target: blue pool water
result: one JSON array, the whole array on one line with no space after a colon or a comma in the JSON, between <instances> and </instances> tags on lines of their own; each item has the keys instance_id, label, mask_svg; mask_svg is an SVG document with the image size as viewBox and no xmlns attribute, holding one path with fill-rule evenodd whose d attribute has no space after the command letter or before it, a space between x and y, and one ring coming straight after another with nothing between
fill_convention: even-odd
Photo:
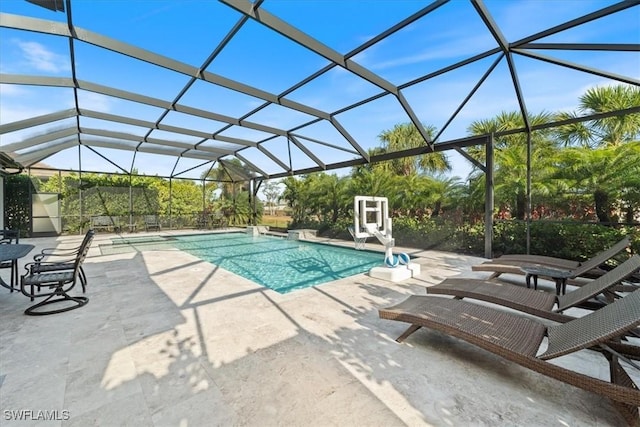
<instances>
[{"instance_id":1,"label":"blue pool water","mask_svg":"<svg viewBox=\"0 0 640 427\"><path fill-rule=\"evenodd\" d=\"M383 264L384 254L332 246L267 236L250 236L243 233L227 233L223 234L194 235L177 237L172 245L177 248L280 293L284 293L366 272L372 268Z\"/></svg>"}]
</instances>

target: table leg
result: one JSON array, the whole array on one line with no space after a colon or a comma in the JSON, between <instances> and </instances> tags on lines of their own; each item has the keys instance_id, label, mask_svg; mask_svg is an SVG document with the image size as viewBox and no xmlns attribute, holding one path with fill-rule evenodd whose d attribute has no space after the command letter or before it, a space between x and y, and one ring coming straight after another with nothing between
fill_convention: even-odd
<instances>
[{"instance_id":1,"label":"table leg","mask_svg":"<svg viewBox=\"0 0 640 427\"><path fill-rule=\"evenodd\" d=\"M525 277L526 281L527 288L530 288L531 277L533 277L534 286L534 290L537 290L538 279L538 275L536 274L527 273L526 278Z\"/></svg>"},{"instance_id":2,"label":"table leg","mask_svg":"<svg viewBox=\"0 0 640 427\"><path fill-rule=\"evenodd\" d=\"M559 295L565 295L566 291L566 285L567 279L565 278L554 278L554 279L556 283L556 294Z\"/></svg>"},{"instance_id":3,"label":"table leg","mask_svg":"<svg viewBox=\"0 0 640 427\"><path fill-rule=\"evenodd\" d=\"M9 283L5 282L0 276L0 286L4 287L8 289L12 292L14 291L14 283L16 283L16 279L15 279L17 271L17 260L10 260L11 264L10 274L10 278Z\"/></svg>"},{"instance_id":4,"label":"table leg","mask_svg":"<svg viewBox=\"0 0 640 427\"><path fill-rule=\"evenodd\" d=\"M17 259L13 260L11 270L11 292L14 292L14 286L17 291L18 281L18 263Z\"/></svg>"}]
</instances>

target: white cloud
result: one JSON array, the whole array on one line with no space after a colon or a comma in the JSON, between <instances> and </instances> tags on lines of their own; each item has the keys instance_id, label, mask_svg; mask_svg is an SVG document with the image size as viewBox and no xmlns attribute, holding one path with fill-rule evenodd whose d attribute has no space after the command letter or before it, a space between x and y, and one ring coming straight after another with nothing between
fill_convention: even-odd
<instances>
[{"instance_id":1,"label":"white cloud","mask_svg":"<svg viewBox=\"0 0 640 427\"><path fill-rule=\"evenodd\" d=\"M78 91L78 101L80 108L88 109L106 113L111 111L113 106L113 99L109 97L104 95L91 92L83 91ZM73 104L66 107L69 108L74 107Z\"/></svg>"},{"instance_id":2,"label":"white cloud","mask_svg":"<svg viewBox=\"0 0 640 427\"><path fill-rule=\"evenodd\" d=\"M49 113L46 109L31 105L8 105L5 103L0 104L0 115L2 118L1 123L11 123L35 117Z\"/></svg>"},{"instance_id":3,"label":"white cloud","mask_svg":"<svg viewBox=\"0 0 640 427\"><path fill-rule=\"evenodd\" d=\"M0 98L15 97L19 97L27 92L23 87L18 85L4 84L0 84Z\"/></svg>"},{"instance_id":4,"label":"white cloud","mask_svg":"<svg viewBox=\"0 0 640 427\"><path fill-rule=\"evenodd\" d=\"M483 34L472 37L464 37L457 35L457 39L424 49L416 52L409 55L387 60L376 60L368 66L373 70L380 70L397 67L418 64L424 62L430 61L464 57L476 54L494 47L489 36Z\"/></svg>"},{"instance_id":5,"label":"white cloud","mask_svg":"<svg viewBox=\"0 0 640 427\"><path fill-rule=\"evenodd\" d=\"M35 70L57 73L70 69L70 65L67 57L54 53L41 44L36 42L28 42L18 40L16 43L21 50L24 58L30 67L37 69Z\"/></svg>"}]
</instances>

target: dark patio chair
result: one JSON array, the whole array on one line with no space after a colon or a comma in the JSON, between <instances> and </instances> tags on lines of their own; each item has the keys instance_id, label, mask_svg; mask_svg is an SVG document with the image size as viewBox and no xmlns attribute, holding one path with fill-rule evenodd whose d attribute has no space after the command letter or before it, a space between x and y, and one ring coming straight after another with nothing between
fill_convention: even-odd
<instances>
[{"instance_id":1,"label":"dark patio chair","mask_svg":"<svg viewBox=\"0 0 640 427\"><path fill-rule=\"evenodd\" d=\"M15 244L19 243L20 231L18 230L2 229L4 230L0 230L0 244ZM15 261L9 260L7 261L0 262L0 269L11 269ZM10 283L11 289L12 293L15 285L17 285L17 268L11 272L15 272L15 278L12 273Z\"/></svg>"},{"instance_id":2,"label":"dark patio chair","mask_svg":"<svg viewBox=\"0 0 640 427\"><path fill-rule=\"evenodd\" d=\"M85 259L93 239L93 233L91 233L82 248L77 253L73 262L67 261L58 263L48 262L35 262L24 265L27 272L21 279L21 292L33 301L34 298L47 297L42 301L27 308L24 314L31 315L46 315L69 311L86 305L90 299L86 297L78 297L70 296L69 292L74 288L80 277L80 270ZM65 303L69 303L58 309L40 310L40 308L52 304ZM52 268L49 272L33 273L34 264L39 266L36 268ZM47 288L50 292L40 293L42 288ZM35 288L39 289L37 294Z\"/></svg>"},{"instance_id":3,"label":"dark patio chair","mask_svg":"<svg viewBox=\"0 0 640 427\"><path fill-rule=\"evenodd\" d=\"M4 244L19 243L20 232L19 230L3 229L4 230L0 230L0 244Z\"/></svg>"},{"instance_id":4,"label":"dark patio chair","mask_svg":"<svg viewBox=\"0 0 640 427\"><path fill-rule=\"evenodd\" d=\"M63 270L69 270L74 268L74 259L94 237L95 231L92 229L88 230L79 246L72 248L45 248L38 254L34 255L33 259L34 261L31 265L30 273L35 274L51 272ZM80 265L79 277L83 292L86 292L87 279L83 268ZM57 258L60 261L53 261L43 262L43 261Z\"/></svg>"},{"instance_id":5,"label":"dark patio chair","mask_svg":"<svg viewBox=\"0 0 640 427\"><path fill-rule=\"evenodd\" d=\"M145 231L149 231L150 229L154 229L158 231L162 230L161 229L161 225L159 219L157 215L146 215L145 218Z\"/></svg>"}]
</instances>

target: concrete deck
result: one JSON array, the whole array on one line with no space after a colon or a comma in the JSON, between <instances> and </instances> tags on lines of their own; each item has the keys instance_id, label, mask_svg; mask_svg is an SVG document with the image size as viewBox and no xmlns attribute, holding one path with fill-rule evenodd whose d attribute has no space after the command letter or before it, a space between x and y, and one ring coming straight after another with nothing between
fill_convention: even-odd
<instances>
[{"instance_id":1,"label":"concrete deck","mask_svg":"<svg viewBox=\"0 0 640 427\"><path fill-rule=\"evenodd\" d=\"M535 426L623 426L624 422L606 399L529 371L458 340L433 331L419 330L401 345L393 340L405 330L405 324L379 319L377 309L398 302L411 293L425 294L425 287L455 275L487 277L469 268L483 259L434 251L404 250L420 257L421 276L396 284L370 278L365 274L282 295L177 250L101 255L100 247L116 235L98 234L86 262L89 304L75 311L43 317L25 316L22 311L32 303L23 295L0 288L0 426L229 426L233 425L340 426ZM605 377L609 374L596 353L584 351L558 361ZM80 243L81 236L23 240L40 248ZM52 415L58 420L45 422L32 419Z\"/></svg>"}]
</instances>

